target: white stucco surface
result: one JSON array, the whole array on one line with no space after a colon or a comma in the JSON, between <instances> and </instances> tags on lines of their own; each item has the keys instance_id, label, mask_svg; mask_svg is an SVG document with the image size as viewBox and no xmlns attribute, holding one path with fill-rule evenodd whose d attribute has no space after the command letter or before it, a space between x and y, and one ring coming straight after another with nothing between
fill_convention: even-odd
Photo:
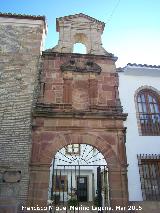
<instances>
[{"instance_id":1,"label":"white stucco surface","mask_svg":"<svg viewBox=\"0 0 160 213\"><path fill-rule=\"evenodd\" d=\"M143 200L142 196L140 178L137 158L137 154L160 154L160 136L140 136L138 131L138 127L136 113L135 103L134 99L135 93L137 89L143 86L150 86L154 88L160 92L160 68L153 68L135 67L129 66L124 69L124 72L119 72L119 93L122 106L125 113L128 113L127 121L125 123L126 128L127 126L126 144L127 160L129 165L128 168L128 177L129 199L131 201L141 201Z\"/></svg>"}]
</instances>

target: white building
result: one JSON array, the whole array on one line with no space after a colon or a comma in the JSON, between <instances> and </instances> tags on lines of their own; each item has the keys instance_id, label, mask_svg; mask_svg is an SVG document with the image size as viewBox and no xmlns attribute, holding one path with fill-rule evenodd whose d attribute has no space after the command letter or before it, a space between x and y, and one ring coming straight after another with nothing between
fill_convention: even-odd
<instances>
[{"instance_id":1,"label":"white building","mask_svg":"<svg viewBox=\"0 0 160 213\"><path fill-rule=\"evenodd\" d=\"M127 120L124 125L127 127L126 138L126 148L128 165L128 178L129 200L132 201L154 201L160 200L160 66L142 65L132 64L128 64L126 67L117 69L119 76L119 91L121 103L123 107L124 112L128 114Z\"/></svg>"}]
</instances>

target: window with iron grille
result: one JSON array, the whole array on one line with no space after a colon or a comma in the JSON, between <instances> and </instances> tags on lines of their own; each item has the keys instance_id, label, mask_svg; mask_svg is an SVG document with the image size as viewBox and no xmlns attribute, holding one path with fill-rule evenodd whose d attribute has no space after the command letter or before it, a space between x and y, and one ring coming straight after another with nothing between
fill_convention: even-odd
<instances>
[{"instance_id":1,"label":"window with iron grille","mask_svg":"<svg viewBox=\"0 0 160 213\"><path fill-rule=\"evenodd\" d=\"M138 161L140 177L141 182L141 186L143 198L143 200L160 200L160 155L138 155Z\"/></svg>"},{"instance_id":2,"label":"window with iron grille","mask_svg":"<svg viewBox=\"0 0 160 213\"><path fill-rule=\"evenodd\" d=\"M153 91L145 89L146 90L142 90L138 93L137 98L138 114L141 130L141 134L144 135L160 135L160 103L158 95Z\"/></svg>"}]
</instances>

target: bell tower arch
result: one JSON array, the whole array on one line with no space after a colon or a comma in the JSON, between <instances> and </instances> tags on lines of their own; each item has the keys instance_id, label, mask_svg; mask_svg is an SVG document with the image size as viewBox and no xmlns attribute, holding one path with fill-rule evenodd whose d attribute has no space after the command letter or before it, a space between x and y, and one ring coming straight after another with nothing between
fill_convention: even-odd
<instances>
[{"instance_id":1,"label":"bell tower arch","mask_svg":"<svg viewBox=\"0 0 160 213\"><path fill-rule=\"evenodd\" d=\"M52 50L56 52L67 53L72 53L73 51L73 45L78 42L83 44L86 46L87 54L104 55L109 55L109 54L102 46L101 36L103 32L105 24L106 23L97 20L91 17L81 13L80 14L76 14L74 15L57 18L57 23L56 21L57 28L57 32L59 32L59 38L58 45L52 49Z\"/></svg>"}]
</instances>

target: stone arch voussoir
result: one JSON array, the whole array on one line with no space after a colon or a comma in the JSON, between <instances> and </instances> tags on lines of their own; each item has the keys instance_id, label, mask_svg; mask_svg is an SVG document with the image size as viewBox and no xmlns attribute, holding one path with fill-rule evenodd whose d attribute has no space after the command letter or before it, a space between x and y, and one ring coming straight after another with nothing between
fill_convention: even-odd
<instances>
[{"instance_id":1,"label":"stone arch voussoir","mask_svg":"<svg viewBox=\"0 0 160 213\"><path fill-rule=\"evenodd\" d=\"M103 135L98 135L90 133L76 134L78 133L65 133L63 134L58 134L54 135L54 136L50 134L44 136L49 139L48 140L41 143L40 148L40 154L38 159L40 163L44 164L48 164L50 165L53 158L57 151L66 146L70 144L78 143L81 144L86 144L90 145L94 147L101 152L105 159L108 165L113 164L117 164L118 162L116 154L113 148L113 146L115 143L115 138L110 135L102 134Z\"/></svg>"}]
</instances>

